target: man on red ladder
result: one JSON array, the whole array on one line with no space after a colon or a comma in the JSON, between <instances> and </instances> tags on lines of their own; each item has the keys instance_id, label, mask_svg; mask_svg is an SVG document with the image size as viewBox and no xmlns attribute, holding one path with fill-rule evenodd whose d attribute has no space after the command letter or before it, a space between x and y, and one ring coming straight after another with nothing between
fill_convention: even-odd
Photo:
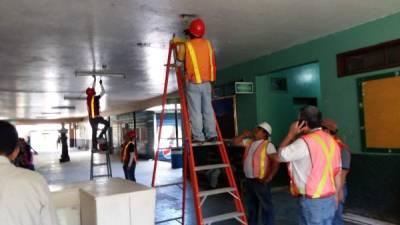
<instances>
[{"instance_id":1,"label":"man on red ladder","mask_svg":"<svg viewBox=\"0 0 400 225\"><path fill-rule=\"evenodd\" d=\"M203 38L205 31L205 25L202 19L198 19L191 21L189 28L184 32L189 36L189 40L183 40L179 38L173 38L172 43L178 44L178 60L185 62L186 80L186 87L187 103L188 107L192 133L192 143L208 141L217 141L217 136L215 120L211 100L211 94L212 90L211 83L216 80L215 53L209 40Z\"/></svg>"},{"instance_id":2,"label":"man on red ladder","mask_svg":"<svg viewBox=\"0 0 400 225\"><path fill-rule=\"evenodd\" d=\"M96 151L98 150L97 145L98 140L96 139L104 138L104 136L106 132L110 125L109 122L102 117L100 115L100 104L99 102L101 97L105 94L105 90L102 83L102 80L100 79L99 83L101 87L101 93L97 96L95 90L96 81L96 77L93 75L94 80L91 89L90 87L86 89L87 99L87 105L89 117L89 121L92 128L92 151ZM97 134L98 126L99 124L103 124L104 126L99 136L97 138Z\"/></svg>"},{"instance_id":3,"label":"man on red ladder","mask_svg":"<svg viewBox=\"0 0 400 225\"><path fill-rule=\"evenodd\" d=\"M122 148L121 153L121 161L123 164L123 169L125 176L126 179L136 182L135 175L135 170L137 159L138 159L136 147L134 141L135 137L136 138L136 134L134 130L127 132L126 137L126 141Z\"/></svg>"}]
</instances>

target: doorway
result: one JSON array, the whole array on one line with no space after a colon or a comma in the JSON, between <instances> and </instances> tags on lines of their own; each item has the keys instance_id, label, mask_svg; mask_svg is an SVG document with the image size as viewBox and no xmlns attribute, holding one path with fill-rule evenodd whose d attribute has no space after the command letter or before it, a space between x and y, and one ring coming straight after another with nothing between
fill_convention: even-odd
<instances>
[{"instance_id":1,"label":"doorway","mask_svg":"<svg viewBox=\"0 0 400 225\"><path fill-rule=\"evenodd\" d=\"M285 136L291 123L295 120L300 109L306 105L312 105L319 106L321 102L319 63L311 63L303 65L289 68L277 71L264 75L256 77L257 105L257 117L259 122L266 121L273 127L272 140L274 144L279 144L280 142Z\"/></svg>"}]
</instances>

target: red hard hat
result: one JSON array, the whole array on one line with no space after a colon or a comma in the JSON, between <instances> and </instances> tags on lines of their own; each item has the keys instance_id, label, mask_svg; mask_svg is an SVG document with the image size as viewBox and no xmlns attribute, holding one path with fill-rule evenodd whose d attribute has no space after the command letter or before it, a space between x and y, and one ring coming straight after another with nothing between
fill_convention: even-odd
<instances>
[{"instance_id":1,"label":"red hard hat","mask_svg":"<svg viewBox=\"0 0 400 225\"><path fill-rule=\"evenodd\" d=\"M194 20L190 23L190 25L188 29L189 33L193 35L194 36L199 38L203 36L205 32L205 25L202 19L199 18Z\"/></svg>"},{"instance_id":2,"label":"red hard hat","mask_svg":"<svg viewBox=\"0 0 400 225\"><path fill-rule=\"evenodd\" d=\"M136 136L136 132L132 130L133 131L130 131L127 133L128 137L133 138L137 137Z\"/></svg>"},{"instance_id":3,"label":"red hard hat","mask_svg":"<svg viewBox=\"0 0 400 225\"><path fill-rule=\"evenodd\" d=\"M95 95L95 90L92 88L87 88L86 90L86 94L91 96L94 95Z\"/></svg>"}]
</instances>

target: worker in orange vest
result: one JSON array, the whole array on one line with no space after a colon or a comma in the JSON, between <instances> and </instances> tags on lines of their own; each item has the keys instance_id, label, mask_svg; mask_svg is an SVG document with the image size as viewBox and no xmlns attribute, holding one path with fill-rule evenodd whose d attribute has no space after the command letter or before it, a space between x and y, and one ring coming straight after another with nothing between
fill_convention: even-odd
<instances>
[{"instance_id":1,"label":"worker in orange vest","mask_svg":"<svg viewBox=\"0 0 400 225\"><path fill-rule=\"evenodd\" d=\"M338 191L341 186L340 174L341 170L340 148L332 136L328 134L321 129L322 113L314 106L305 106L300 111L298 120L292 124L286 137L282 142L278 151L281 162L288 162L288 168L290 180L290 187L292 195L298 198L300 210L299 224L310 225L331 225L335 214L337 202L337 197Z\"/></svg>"},{"instance_id":2,"label":"worker in orange vest","mask_svg":"<svg viewBox=\"0 0 400 225\"><path fill-rule=\"evenodd\" d=\"M338 192L338 205L332 225L344 225L343 218L343 211L345 200L347 196L347 192L346 179L348 174L350 170L351 156L351 152L349 147L342 141L338 135L338 126L333 120L329 119L324 119L321 125L323 130L333 136L339 146L341 150L341 169L342 167L341 176L341 187Z\"/></svg>"},{"instance_id":3,"label":"worker in orange vest","mask_svg":"<svg viewBox=\"0 0 400 225\"><path fill-rule=\"evenodd\" d=\"M136 134L134 130L127 132L126 136L125 137L125 142L123 146L122 147L121 152L120 159L123 164L123 169L125 176L126 179L136 182L135 173L136 164L138 157L136 148L134 140L136 138Z\"/></svg>"},{"instance_id":4,"label":"worker in orange vest","mask_svg":"<svg viewBox=\"0 0 400 225\"><path fill-rule=\"evenodd\" d=\"M101 93L97 96L95 90L96 81L96 77L93 75L94 80L93 83L92 87L90 87L86 89L87 99L87 106L89 118L89 120L92 130L92 151L96 151L98 150L97 145L98 140L96 139L103 138L110 125L109 122L102 117L100 115L100 98L105 94L105 90L101 79L99 82L101 87ZM98 137L97 136L97 132L99 123L104 125L104 127Z\"/></svg>"},{"instance_id":5,"label":"worker in orange vest","mask_svg":"<svg viewBox=\"0 0 400 225\"><path fill-rule=\"evenodd\" d=\"M237 146L243 146L245 149L243 160L243 169L246 177L245 184L245 191L248 225L254 225L262 224L265 225L274 225L274 211L272 201L270 182L277 172L279 167L279 159L275 147L270 141L270 137L272 133L272 128L266 121L258 125L252 132L246 131L242 134L234 138L233 144ZM262 223L259 223L259 208L261 208L261 217Z\"/></svg>"},{"instance_id":6,"label":"worker in orange vest","mask_svg":"<svg viewBox=\"0 0 400 225\"><path fill-rule=\"evenodd\" d=\"M212 88L210 83L216 81L216 75L215 56L213 48L209 40L203 38L205 31L205 25L202 19L199 18L192 21L189 27L185 32L189 37L188 41L180 38L173 38L172 42L178 45L178 60L185 62L186 82L186 94L192 133L192 142L215 141L217 140L217 136L214 112L212 107L211 98Z\"/></svg>"}]
</instances>

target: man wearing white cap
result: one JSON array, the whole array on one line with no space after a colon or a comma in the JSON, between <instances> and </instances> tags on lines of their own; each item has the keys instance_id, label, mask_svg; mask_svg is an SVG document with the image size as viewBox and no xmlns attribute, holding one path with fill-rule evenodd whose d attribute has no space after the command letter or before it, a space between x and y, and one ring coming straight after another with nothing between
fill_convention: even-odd
<instances>
[{"instance_id":1,"label":"man wearing white cap","mask_svg":"<svg viewBox=\"0 0 400 225\"><path fill-rule=\"evenodd\" d=\"M246 178L245 190L246 196L247 216L249 225L257 225L258 223L259 208L261 207L261 217L263 225L274 225L274 218L273 205L271 199L271 191L269 182L270 182L276 173L279 167L279 161L275 146L270 141L270 136L272 133L272 127L266 122L261 122L252 132L249 131L245 131L240 135L234 138L233 144L239 146L244 146L245 150L243 163L243 167Z\"/></svg>"}]
</instances>

